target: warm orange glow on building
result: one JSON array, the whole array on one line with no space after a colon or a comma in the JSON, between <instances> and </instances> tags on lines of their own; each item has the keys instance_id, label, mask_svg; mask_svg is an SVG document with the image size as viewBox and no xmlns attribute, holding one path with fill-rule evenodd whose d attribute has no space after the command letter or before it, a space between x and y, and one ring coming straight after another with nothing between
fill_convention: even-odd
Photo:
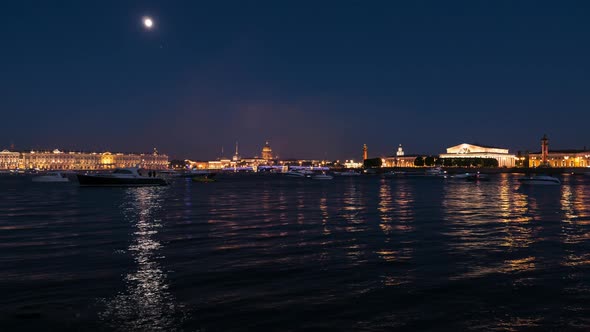
<instances>
[{"instance_id":1,"label":"warm orange glow on building","mask_svg":"<svg viewBox=\"0 0 590 332\"><path fill-rule=\"evenodd\" d=\"M151 154L127 154L119 153L113 154L109 152L99 153L65 152L56 149L52 151L11 152L6 150L0 152L0 169L18 169L63 170L94 170L109 169L121 167L133 167L137 166L148 169L164 169L168 167L168 156L159 154L155 151Z\"/></svg>"}]
</instances>

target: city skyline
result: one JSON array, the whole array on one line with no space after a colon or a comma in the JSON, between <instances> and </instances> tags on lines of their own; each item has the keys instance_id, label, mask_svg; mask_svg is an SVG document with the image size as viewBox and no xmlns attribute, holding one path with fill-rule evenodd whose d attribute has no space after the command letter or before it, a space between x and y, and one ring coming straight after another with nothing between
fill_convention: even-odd
<instances>
[{"instance_id":1,"label":"city skyline","mask_svg":"<svg viewBox=\"0 0 590 332\"><path fill-rule=\"evenodd\" d=\"M286 158L295 157L340 159L358 158L361 144L368 144L370 156L392 155L400 142L410 154L440 153L447 146L468 142L505 147L514 152L539 149L539 139L544 133L552 138L552 148L582 148L590 145L586 124L590 119L589 84L584 73L589 70L590 45L584 42L590 29L590 6L583 2L558 3L539 1L480 3L466 1L446 2L360 4L327 2L313 5L302 3L219 4L186 2L164 3L149 0L140 4L105 1L98 3L67 2L58 7L48 3L13 2L5 4L0 25L4 45L0 58L3 122L8 124L0 133L0 148L32 148L109 151L150 151L154 146L174 158L193 157L210 159L218 157L222 145L230 152L236 139L244 143L243 154L256 155L261 143L269 139L276 153ZM149 29L144 23L149 15Z\"/></svg>"},{"instance_id":2,"label":"city skyline","mask_svg":"<svg viewBox=\"0 0 590 332\"><path fill-rule=\"evenodd\" d=\"M64 149L60 147L46 148L16 148L14 144L8 147L4 147L0 146L0 150L27 152L28 151L41 151L50 152L54 150L58 150L62 152L82 153L103 153L107 152L131 154L143 154L157 152L170 156L170 160L182 160L186 159L203 160L218 160L221 158L232 159L236 152L236 146L239 141L234 141L234 146L230 150L223 145L219 147L218 154L211 157L206 157L194 155L180 156L176 156L154 148L150 151L125 151L118 149ZM395 156L399 147L403 146L406 154L411 155L438 155L444 152L447 147L443 147L438 151L419 152L413 151L408 151L405 144L401 143L392 145L389 151L382 152L378 151L372 151L368 144L357 145L357 155L341 158L331 157L329 152L321 157L305 155L293 156L279 152L269 140L265 140L266 144L270 144L273 148L272 153L275 159L305 159L328 160L362 160L364 155L364 149L367 148L367 156L370 158ZM470 144L508 149L512 154L523 153L536 153L541 151L541 137L537 141L537 146L530 149L516 150L494 144L482 144L479 142L462 141L452 145L463 144ZM250 144L245 144L245 150L244 145L240 145L239 154L240 158L255 158L262 157L262 150L265 144L258 145L258 149ZM586 145L574 146L566 146L554 145L554 140L552 140L549 150L561 150L565 149L582 150L586 150L590 147Z\"/></svg>"}]
</instances>

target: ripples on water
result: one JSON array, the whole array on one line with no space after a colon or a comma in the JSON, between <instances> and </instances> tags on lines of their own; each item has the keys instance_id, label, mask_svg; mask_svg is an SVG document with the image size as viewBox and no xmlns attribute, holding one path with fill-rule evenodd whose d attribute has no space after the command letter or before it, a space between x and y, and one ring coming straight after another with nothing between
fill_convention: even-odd
<instances>
[{"instance_id":1,"label":"ripples on water","mask_svg":"<svg viewBox=\"0 0 590 332\"><path fill-rule=\"evenodd\" d=\"M412 330L435 329L457 330L590 329L590 273L589 266L590 180L565 176L562 186L521 187L511 175L499 175L486 184L415 179L353 178L322 182L259 176L227 176L214 183L196 183L180 180L165 188L79 188L73 185L35 184L26 178L0 177L0 325L0 330L117 330L125 331L328 330Z\"/></svg>"}]
</instances>

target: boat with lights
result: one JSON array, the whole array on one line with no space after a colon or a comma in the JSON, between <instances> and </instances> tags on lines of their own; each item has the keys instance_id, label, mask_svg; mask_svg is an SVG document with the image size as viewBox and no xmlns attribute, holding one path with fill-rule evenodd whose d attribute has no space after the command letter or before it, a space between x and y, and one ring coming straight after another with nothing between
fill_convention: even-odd
<instances>
[{"instance_id":1,"label":"boat with lights","mask_svg":"<svg viewBox=\"0 0 590 332\"><path fill-rule=\"evenodd\" d=\"M536 185L560 185L561 181L555 177L551 176L543 175L538 175L534 176L529 176L517 179L521 184Z\"/></svg>"},{"instance_id":2,"label":"boat with lights","mask_svg":"<svg viewBox=\"0 0 590 332\"><path fill-rule=\"evenodd\" d=\"M110 187L123 186L137 187L146 186L164 186L168 184L166 180L157 176L157 171L148 171L149 176L142 175L137 167L133 167L131 168L121 168L115 169L112 173L98 174L77 174L77 178L80 186L112 186Z\"/></svg>"}]
</instances>

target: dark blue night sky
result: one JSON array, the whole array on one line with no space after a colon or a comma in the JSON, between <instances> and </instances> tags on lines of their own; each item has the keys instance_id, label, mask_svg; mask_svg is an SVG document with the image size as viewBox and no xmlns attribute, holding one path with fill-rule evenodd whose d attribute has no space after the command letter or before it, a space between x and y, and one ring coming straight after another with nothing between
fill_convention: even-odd
<instances>
[{"instance_id":1,"label":"dark blue night sky","mask_svg":"<svg viewBox=\"0 0 590 332\"><path fill-rule=\"evenodd\" d=\"M400 142L407 153L442 153L446 147L465 142L495 145L517 150L539 150L539 140L546 132L552 148L590 148L590 3L586 1L399 1L348 2L292 1L58 1L4 1L0 6L0 107L1 113L0 150L14 144L16 149L45 148L149 152L154 147L174 157L209 159L219 157L222 145L228 157L239 139L242 156L254 156L267 139L279 157L344 159L361 157L362 144L368 144L370 156L392 155ZM140 24L143 15L153 16L155 28L149 32Z\"/></svg>"}]
</instances>

